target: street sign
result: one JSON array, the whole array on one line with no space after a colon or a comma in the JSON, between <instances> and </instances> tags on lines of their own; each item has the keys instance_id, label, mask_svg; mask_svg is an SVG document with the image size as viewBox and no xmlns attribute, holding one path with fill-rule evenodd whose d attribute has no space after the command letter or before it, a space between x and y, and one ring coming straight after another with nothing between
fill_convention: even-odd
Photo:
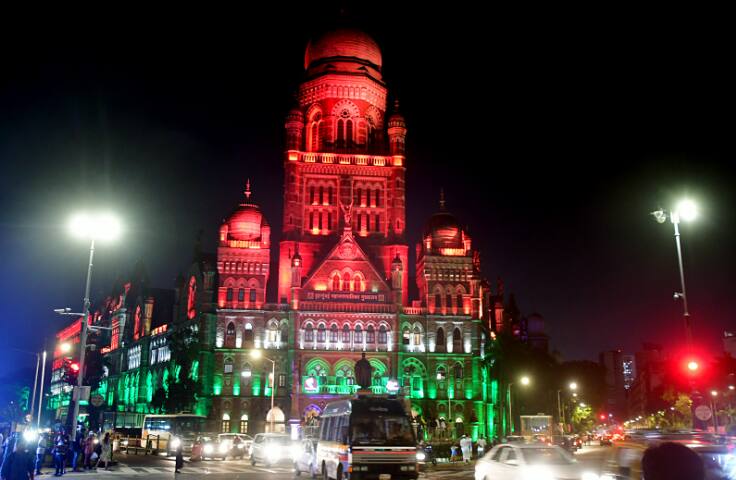
<instances>
[{"instance_id":1,"label":"street sign","mask_svg":"<svg viewBox=\"0 0 736 480\"><path fill-rule=\"evenodd\" d=\"M89 400L91 387L85 386L79 387L75 386L73 390L72 399L75 401L85 401Z\"/></svg>"},{"instance_id":2,"label":"street sign","mask_svg":"<svg viewBox=\"0 0 736 480\"><path fill-rule=\"evenodd\" d=\"M104 404L104 398L102 395L96 394L91 396L90 401L91 405L95 407L99 407Z\"/></svg>"},{"instance_id":3,"label":"street sign","mask_svg":"<svg viewBox=\"0 0 736 480\"><path fill-rule=\"evenodd\" d=\"M706 405L699 405L695 410L695 415L699 420L704 421L709 420L712 416L712 412L710 407Z\"/></svg>"}]
</instances>

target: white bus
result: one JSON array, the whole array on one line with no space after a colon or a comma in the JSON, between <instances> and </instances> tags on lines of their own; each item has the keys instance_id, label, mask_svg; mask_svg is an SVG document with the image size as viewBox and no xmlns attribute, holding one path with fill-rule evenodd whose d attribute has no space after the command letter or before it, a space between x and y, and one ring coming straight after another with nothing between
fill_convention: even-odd
<instances>
[{"instance_id":1,"label":"white bus","mask_svg":"<svg viewBox=\"0 0 736 480\"><path fill-rule=\"evenodd\" d=\"M143 442L150 442L151 447L161 452L165 452L169 455L174 455L180 444L185 452L191 452L191 448L194 441L198 435L206 431L207 421L206 417L192 414L172 414L168 415L146 415L144 419L142 430L142 436Z\"/></svg>"},{"instance_id":2,"label":"white bus","mask_svg":"<svg viewBox=\"0 0 736 480\"><path fill-rule=\"evenodd\" d=\"M324 480L414 480L418 477L416 439L408 416L401 400L375 396L359 396L358 398L330 403L325 408L320 418L320 432L315 463L317 472Z\"/></svg>"}]
</instances>

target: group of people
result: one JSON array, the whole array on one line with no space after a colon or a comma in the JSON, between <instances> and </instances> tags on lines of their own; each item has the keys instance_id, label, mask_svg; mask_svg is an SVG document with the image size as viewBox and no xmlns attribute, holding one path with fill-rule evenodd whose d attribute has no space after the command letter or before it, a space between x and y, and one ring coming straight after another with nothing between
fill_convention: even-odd
<instances>
[{"instance_id":1,"label":"group of people","mask_svg":"<svg viewBox=\"0 0 736 480\"><path fill-rule=\"evenodd\" d=\"M462 435L457 444L451 447L451 454L450 461L453 462L458 461L461 456L463 463L469 463L472 461L473 447L473 441L468 435ZM487 445L485 438L481 436L476 443L477 451L477 457L479 458L486 451Z\"/></svg>"},{"instance_id":2,"label":"group of people","mask_svg":"<svg viewBox=\"0 0 736 480\"><path fill-rule=\"evenodd\" d=\"M41 475L47 454L51 455L56 476L61 476L65 474L69 465L75 473L84 469L95 469L101 464L108 470L112 455L112 440L108 432L99 440L93 431L84 436L81 431L76 440L71 439L70 435L63 430L58 432L41 433L36 441L30 442L22 438L19 432L3 438L0 473L3 480L11 480L32 478L36 475Z\"/></svg>"}]
</instances>

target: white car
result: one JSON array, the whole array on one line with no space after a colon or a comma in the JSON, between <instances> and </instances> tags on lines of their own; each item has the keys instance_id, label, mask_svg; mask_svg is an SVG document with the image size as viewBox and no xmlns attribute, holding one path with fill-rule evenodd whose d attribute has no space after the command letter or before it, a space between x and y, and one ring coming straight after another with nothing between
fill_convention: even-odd
<instances>
[{"instance_id":1,"label":"white car","mask_svg":"<svg viewBox=\"0 0 736 480\"><path fill-rule=\"evenodd\" d=\"M270 465L285 461L293 462L292 442L289 435L276 433L262 433L255 436L251 445L250 460L252 465L260 464Z\"/></svg>"},{"instance_id":2,"label":"white car","mask_svg":"<svg viewBox=\"0 0 736 480\"><path fill-rule=\"evenodd\" d=\"M313 478L315 478L318 472L316 465L316 460L317 440L311 439L304 439L300 444L296 444L293 446L294 454L294 467L295 475L298 476L303 472L308 474Z\"/></svg>"},{"instance_id":3,"label":"white car","mask_svg":"<svg viewBox=\"0 0 736 480\"><path fill-rule=\"evenodd\" d=\"M599 480L599 476L592 472L584 472L575 459L560 447L541 444L502 444L493 448L476 463L475 470L475 480L555 480L559 479L582 480Z\"/></svg>"}]
</instances>

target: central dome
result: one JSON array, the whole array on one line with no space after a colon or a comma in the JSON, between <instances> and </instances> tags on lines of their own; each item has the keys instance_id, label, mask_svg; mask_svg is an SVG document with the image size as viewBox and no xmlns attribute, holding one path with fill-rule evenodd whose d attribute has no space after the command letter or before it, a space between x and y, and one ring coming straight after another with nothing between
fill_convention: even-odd
<instances>
[{"instance_id":1,"label":"central dome","mask_svg":"<svg viewBox=\"0 0 736 480\"><path fill-rule=\"evenodd\" d=\"M376 42L367 34L361 30L344 28L328 32L309 42L305 54L305 70L319 60L338 57L359 59L370 63L380 70L382 63L381 51Z\"/></svg>"},{"instance_id":2,"label":"central dome","mask_svg":"<svg viewBox=\"0 0 736 480\"><path fill-rule=\"evenodd\" d=\"M424 236L431 236L432 244L432 248L463 248L463 242L462 229L458 221L454 216L447 212L440 212L433 215L425 226Z\"/></svg>"},{"instance_id":3,"label":"central dome","mask_svg":"<svg viewBox=\"0 0 736 480\"><path fill-rule=\"evenodd\" d=\"M228 221L229 225L229 233L232 238L238 240L258 240L261 236L261 230L262 224L265 220L258 206L251 204L242 204L231 216Z\"/></svg>"}]
</instances>

